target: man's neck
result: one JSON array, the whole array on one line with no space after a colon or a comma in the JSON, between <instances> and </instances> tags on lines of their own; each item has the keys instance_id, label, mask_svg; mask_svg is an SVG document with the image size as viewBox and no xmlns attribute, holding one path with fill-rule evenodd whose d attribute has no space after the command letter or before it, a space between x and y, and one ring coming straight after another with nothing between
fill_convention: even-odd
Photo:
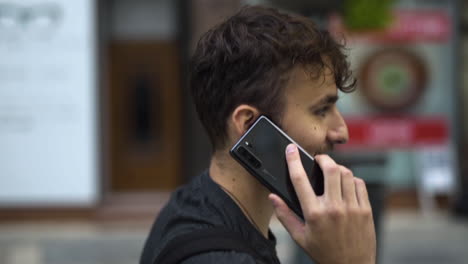
<instances>
[{"instance_id":1,"label":"man's neck","mask_svg":"<svg viewBox=\"0 0 468 264\"><path fill-rule=\"evenodd\" d=\"M212 158L209 170L209 174L212 179L223 188L226 193L235 201L252 224L268 239L268 229L271 218L273 214L273 209L271 203L268 198L269 191L262 185L240 165L226 153L215 153Z\"/></svg>"}]
</instances>

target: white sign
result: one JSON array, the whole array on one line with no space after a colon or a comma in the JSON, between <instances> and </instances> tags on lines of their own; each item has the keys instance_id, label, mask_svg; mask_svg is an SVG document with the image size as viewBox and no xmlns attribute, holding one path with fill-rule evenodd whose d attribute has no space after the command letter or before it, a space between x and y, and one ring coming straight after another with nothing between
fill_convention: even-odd
<instances>
[{"instance_id":1,"label":"white sign","mask_svg":"<svg viewBox=\"0 0 468 264\"><path fill-rule=\"evenodd\" d=\"M94 0L50 0L46 1L32 0L15 1L0 0L0 206L8 206L61 204L70 205L89 205L96 201L98 192L97 169L97 152L95 62L95 33Z\"/></svg>"}]
</instances>

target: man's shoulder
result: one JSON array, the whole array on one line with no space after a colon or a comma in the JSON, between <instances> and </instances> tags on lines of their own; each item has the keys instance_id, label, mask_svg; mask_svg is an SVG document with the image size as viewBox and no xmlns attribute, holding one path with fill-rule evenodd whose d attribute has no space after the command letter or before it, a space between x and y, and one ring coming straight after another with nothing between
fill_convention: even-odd
<instances>
[{"instance_id":1,"label":"man's shoulder","mask_svg":"<svg viewBox=\"0 0 468 264\"><path fill-rule=\"evenodd\" d=\"M227 264L256 264L255 259L247 253L238 252L234 251L212 251L193 256L181 262L181 264L202 264L200 263L208 264L212 264L210 263L216 264L220 263Z\"/></svg>"},{"instance_id":2,"label":"man's shoulder","mask_svg":"<svg viewBox=\"0 0 468 264\"><path fill-rule=\"evenodd\" d=\"M166 205L159 213L148 236L143 252L142 257L145 261L152 259L171 241L178 237L186 235L198 230L210 229L216 226L224 226L223 215L219 213L222 206L218 198L213 190L216 186L209 182L208 176L206 172L194 178L188 183L174 191Z\"/></svg>"}]
</instances>

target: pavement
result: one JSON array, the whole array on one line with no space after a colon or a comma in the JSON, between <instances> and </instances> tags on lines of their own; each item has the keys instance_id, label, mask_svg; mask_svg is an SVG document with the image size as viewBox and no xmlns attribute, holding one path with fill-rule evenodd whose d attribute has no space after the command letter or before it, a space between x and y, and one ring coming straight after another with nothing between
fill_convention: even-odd
<instances>
[{"instance_id":1,"label":"pavement","mask_svg":"<svg viewBox=\"0 0 468 264\"><path fill-rule=\"evenodd\" d=\"M137 263L148 231L153 221L149 220L110 222L65 221L67 222L51 221L33 223L29 222L0 224L0 263L5 264L118 264ZM395 264L399 263L424 264L440 263L447 264L468 264L468 219L456 219L446 212L436 212L429 214L423 214L414 210L395 210L384 213L379 244L379 264ZM301 264L310 263L293 243L284 229L279 223L273 223L272 228L278 239L277 250L282 263Z\"/></svg>"}]
</instances>

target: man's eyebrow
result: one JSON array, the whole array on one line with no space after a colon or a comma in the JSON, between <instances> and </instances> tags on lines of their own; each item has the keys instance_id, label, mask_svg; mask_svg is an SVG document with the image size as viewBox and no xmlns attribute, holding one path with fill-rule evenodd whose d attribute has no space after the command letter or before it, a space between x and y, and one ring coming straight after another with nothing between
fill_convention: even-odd
<instances>
[{"instance_id":1,"label":"man's eyebrow","mask_svg":"<svg viewBox=\"0 0 468 264\"><path fill-rule=\"evenodd\" d=\"M316 102L312 105L311 104L311 108L315 107L320 105L333 104L337 102L339 98L338 95L327 95L325 96Z\"/></svg>"}]
</instances>

